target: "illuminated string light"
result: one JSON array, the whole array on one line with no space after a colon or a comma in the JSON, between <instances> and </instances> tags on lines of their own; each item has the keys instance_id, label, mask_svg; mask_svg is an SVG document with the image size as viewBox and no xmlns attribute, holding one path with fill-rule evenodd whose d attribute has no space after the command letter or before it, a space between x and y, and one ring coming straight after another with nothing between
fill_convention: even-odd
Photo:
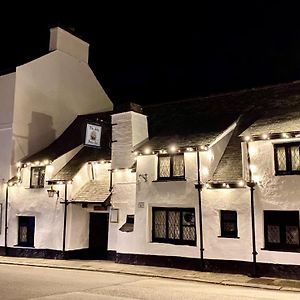
<instances>
[{"instance_id":1,"label":"illuminated string light","mask_svg":"<svg viewBox=\"0 0 300 300\"><path fill-rule=\"evenodd\" d=\"M238 181L238 186L243 187L244 187L245 183L243 180L239 180L241 181Z\"/></svg>"},{"instance_id":2,"label":"illuminated string light","mask_svg":"<svg viewBox=\"0 0 300 300\"><path fill-rule=\"evenodd\" d=\"M248 142L249 140L250 142L251 138L250 136L246 136L245 135L244 140Z\"/></svg>"},{"instance_id":3,"label":"illuminated string light","mask_svg":"<svg viewBox=\"0 0 300 300\"><path fill-rule=\"evenodd\" d=\"M151 153L151 149L149 148L145 148L144 150L144 154L148 154L147 155Z\"/></svg>"},{"instance_id":4,"label":"illuminated string light","mask_svg":"<svg viewBox=\"0 0 300 300\"><path fill-rule=\"evenodd\" d=\"M170 151L172 152L176 152L177 148L174 144L173 146L170 146Z\"/></svg>"}]
</instances>

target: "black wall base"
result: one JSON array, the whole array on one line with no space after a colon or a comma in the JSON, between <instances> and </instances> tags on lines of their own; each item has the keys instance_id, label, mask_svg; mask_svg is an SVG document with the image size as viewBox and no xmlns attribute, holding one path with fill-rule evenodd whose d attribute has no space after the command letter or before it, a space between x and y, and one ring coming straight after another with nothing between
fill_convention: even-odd
<instances>
[{"instance_id":1,"label":"black wall base","mask_svg":"<svg viewBox=\"0 0 300 300\"><path fill-rule=\"evenodd\" d=\"M7 256L18 257L42 258L57 259L90 259L89 254L89 249L84 249L65 251L65 256L63 256L63 252L60 250L43 249L27 248L15 248L8 247L7 250ZM4 247L0 247L0 255L6 255Z\"/></svg>"},{"instance_id":2,"label":"black wall base","mask_svg":"<svg viewBox=\"0 0 300 300\"><path fill-rule=\"evenodd\" d=\"M142 265L146 265L193 270L200 271L200 259L196 258L189 258L173 256L166 256L148 255L134 254L118 253L115 251L107 251L107 259L119 263ZM89 249L83 249L67 251L66 250L64 258L62 251L46 249L22 248L7 248L8 251L7 256L23 257L61 259L92 259ZM204 271L211 272L241 274L251 276L251 273L253 265L251 262L227 260L222 260L204 259ZM257 276L270 276L284 278L296 279L300 280L300 265L288 265L265 263L257 263ZM0 255L5 255L5 248L0 246Z\"/></svg>"},{"instance_id":3,"label":"black wall base","mask_svg":"<svg viewBox=\"0 0 300 300\"><path fill-rule=\"evenodd\" d=\"M142 265L146 265L166 267L200 271L200 259L194 258L188 258L172 256L141 255L137 254L131 254L117 253L114 251L110 251L109 257L117 263L121 263ZM253 266L252 262L241 261L204 259L204 271L209 272L243 274L248 276L252 275ZM288 265L265 263L257 263L257 277L266 276L295 279L300 279L300 265Z\"/></svg>"}]
</instances>

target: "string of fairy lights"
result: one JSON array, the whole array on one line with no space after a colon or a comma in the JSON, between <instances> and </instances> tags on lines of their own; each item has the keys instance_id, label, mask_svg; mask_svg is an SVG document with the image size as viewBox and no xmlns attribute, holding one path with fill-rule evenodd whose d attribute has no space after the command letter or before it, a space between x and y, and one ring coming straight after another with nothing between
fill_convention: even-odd
<instances>
[{"instance_id":1,"label":"string of fairy lights","mask_svg":"<svg viewBox=\"0 0 300 300\"><path fill-rule=\"evenodd\" d=\"M151 155L167 155L185 153L198 152L204 152L208 153L208 159L211 160L213 156L212 151L209 144L204 145L196 146L179 147L173 144L168 147L160 149L151 149L151 147L144 147L143 149L134 151L133 153L136 160L138 156ZM300 131L290 131L292 132L274 133L253 134L251 135L241 136L241 141L249 144L250 142L271 140L276 139L285 139L300 138ZM218 189L242 188L247 186L247 181L243 179L235 181L213 182L208 180L208 181L200 184L207 189L219 188ZM29 167L48 167L52 165L52 161L47 159L42 161L28 162L25 163L19 162L16 164L17 170L17 181L7 183L11 186L20 183L21 179L21 169ZM99 164L111 163L111 160L102 160L98 161L91 161L87 163L93 165ZM114 169L111 169L111 171L116 172L121 170L125 170L132 171L134 168L118 168ZM257 171L257 166L250 164L249 168L253 174ZM249 154L253 155L255 152L253 147L247 147ZM208 169L205 165L202 169L202 174L208 175ZM252 182L258 182L257 176L253 175ZM63 184L65 181L56 181L56 184ZM68 183L72 183L72 181L68 181Z\"/></svg>"}]
</instances>

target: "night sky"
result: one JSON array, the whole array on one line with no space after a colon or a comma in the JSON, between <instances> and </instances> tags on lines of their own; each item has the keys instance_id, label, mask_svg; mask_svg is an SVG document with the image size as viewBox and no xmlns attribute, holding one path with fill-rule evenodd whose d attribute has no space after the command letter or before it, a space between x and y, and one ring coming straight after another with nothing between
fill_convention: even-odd
<instances>
[{"instance_id":1,"label":"night sky","mask_svg":"<svg viewBox=\"0 0 300 300\"><path fill-rule=\"evenodd\" d=\"M109 8L100 4L98 9L89 7L76 12L55 10L51 13L46 6L41 9L41 13L24 14L20 17L7 20L1 19L1 45L0 70L2 74L15 67L48 52L49 28L58 25L75 29L75 33L90 43L90 58L89 63L101 84L114 103L119 103L131 101L142 104L157 103L201 96L291 81L300 79L300 21L299 10L290 6L286 8L278 4L267 5L261 0L258 5L248 5L244 2L238 6L227 0L223 7L217 2L210 1L210 6L188 7L180 6L163 8L159 6L147 6L146 2L141 6L116 5Z\"/></svg>"}]
</instances>

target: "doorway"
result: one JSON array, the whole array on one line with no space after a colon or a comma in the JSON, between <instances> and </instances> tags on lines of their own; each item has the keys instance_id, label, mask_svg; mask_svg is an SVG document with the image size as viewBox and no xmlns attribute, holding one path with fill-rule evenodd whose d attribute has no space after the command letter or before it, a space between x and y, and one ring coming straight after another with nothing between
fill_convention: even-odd
<instances>
[{"instance_id":1,"label":"doorway","mask_svg":"<svg viewBox=\"0 0 300 300\"><path fill-rule=\"evenodd\" d=\"M90 213L89 237L89 255L91 259L106 259L107 257L108 232L108 226L109 214L107 213Z\"/></svg>"}]
</instances>

